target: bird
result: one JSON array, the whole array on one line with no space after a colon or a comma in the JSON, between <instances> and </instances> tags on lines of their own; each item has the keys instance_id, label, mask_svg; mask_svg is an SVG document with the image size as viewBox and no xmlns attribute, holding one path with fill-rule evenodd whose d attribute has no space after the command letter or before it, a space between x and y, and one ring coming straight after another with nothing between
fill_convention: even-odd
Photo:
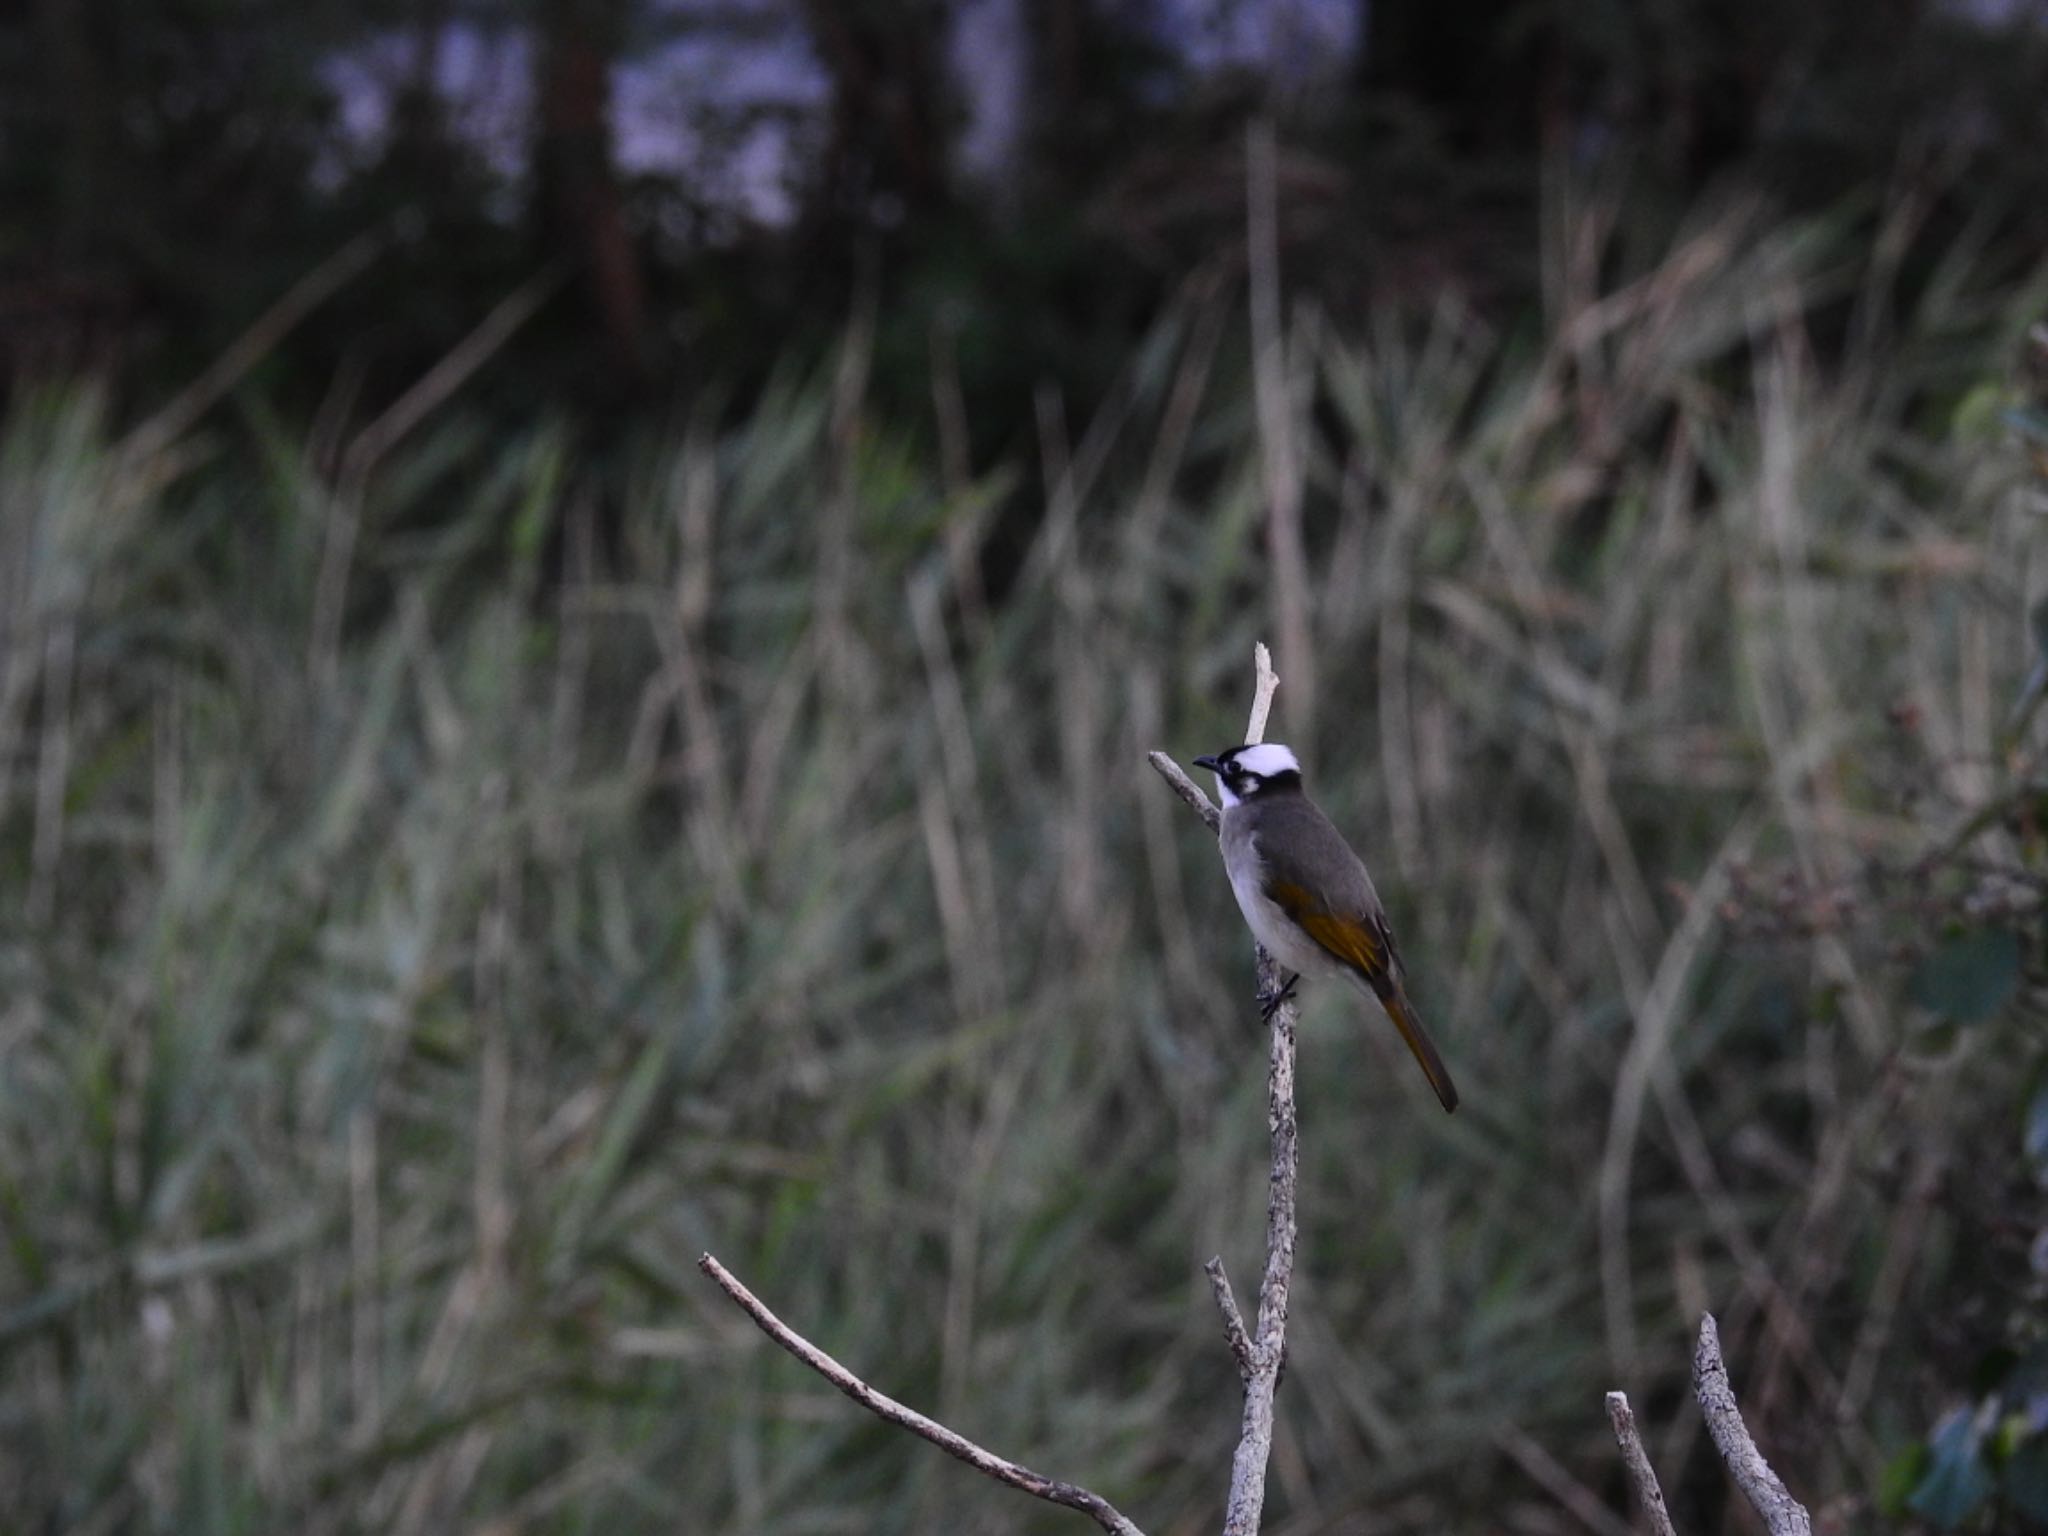
<instances>
[{"instance_id":1,"label":"bird","mask_svg":"<svg viewBox=\"0 0 2048 1536\"><path fill-rule=\"evenodd\" d=\"M1239 907L1258 942L1293 976L1265 1005L1268 1018L1301 976L1338 975L1375 998L1397 1028L1447 1113L1456 1109L1459 1097L1448 1070L1409 1000L1394 935L1365 864L1305 792L1299 759L1286 744L1267 742L1240 745L1193 762L1213 773L1222 803L1219 840L1226 871Z\"/></svg>"}]
</instances>

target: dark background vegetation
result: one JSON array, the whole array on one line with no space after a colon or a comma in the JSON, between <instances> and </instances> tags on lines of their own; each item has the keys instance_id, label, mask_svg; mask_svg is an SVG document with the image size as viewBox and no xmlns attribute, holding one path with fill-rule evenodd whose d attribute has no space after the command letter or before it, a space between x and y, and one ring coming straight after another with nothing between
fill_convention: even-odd
<instances>
[{"instance_id":1,"label":"dark background vegetation","mask_svg":"<svg viewBox=\"0 0 2048 1536\"><path fill-rule=\"evenodd\" d=\"M0 1528L30 1531L981 1531L1072 1528L863 1418L723 1310L692 1267L707 1247L850 1366L1010 1455L1103 1490L1156 1534L1216 1524L1238 1402L1199 1263L1255 1273L1264 1194L1262 1076L1245 940L1206 839L1142 767L1236 739L1255 637L1274 640L1283 684L1275 726L1374 865L1466 1106L1447 1121L1348 1001L1315 999L1303 1035L1304 1244L1269 1510L1275 1532L1619 1531L1629 1517L1600 1393L1630 1389L1684 1532L1745 1528L1686 1400L1690 1329L1713 1307L1753 1428L1830 1530L2013 1529L2048 1523L2048 1101L2042 1011L2048 448L2048 19L2037 5L998 0L3 0L0 50Z\"/></svg>"}]
</instances>

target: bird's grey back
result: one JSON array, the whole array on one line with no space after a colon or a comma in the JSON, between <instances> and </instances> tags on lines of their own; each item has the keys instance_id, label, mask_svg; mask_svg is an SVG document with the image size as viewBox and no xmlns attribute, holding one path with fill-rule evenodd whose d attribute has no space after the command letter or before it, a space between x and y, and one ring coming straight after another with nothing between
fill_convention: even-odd
<instances>
[{"instance_id":1,"label":"bird's grey back","mask_svg":"<svg viewBox=\"0 0 2048 1536\"><path fill-rule=\"evenodd\" d=\"M1382 907L1366 867L1322 811L1303 792L1259 796L1224 812L1221 833L1226 860L1255 851L1266 881L1282 880L1305 888L1332 912L1383 922ZM1276 864L1275 851L1286 848L1285 860Z\"/></svg>"}]
</instances>

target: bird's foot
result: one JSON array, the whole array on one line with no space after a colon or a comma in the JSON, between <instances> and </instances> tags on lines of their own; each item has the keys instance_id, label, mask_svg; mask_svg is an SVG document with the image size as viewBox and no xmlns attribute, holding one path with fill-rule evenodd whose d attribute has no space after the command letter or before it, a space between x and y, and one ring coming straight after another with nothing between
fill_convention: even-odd
<instances>
[{"instance_id":1,"label":"bird's foot","mask_svg":"<svg viewBox=\"0 0 2048 1536\"><path fill-rule=\"evenodd\" d=\"M1296 984L1299 979L1298 974L1291 974L1283 986L1276 991L1263 994L1260 1000L1263 1020L1269 1023L1280 1006L1294 995Z\"/></svg>"}]
</instances>

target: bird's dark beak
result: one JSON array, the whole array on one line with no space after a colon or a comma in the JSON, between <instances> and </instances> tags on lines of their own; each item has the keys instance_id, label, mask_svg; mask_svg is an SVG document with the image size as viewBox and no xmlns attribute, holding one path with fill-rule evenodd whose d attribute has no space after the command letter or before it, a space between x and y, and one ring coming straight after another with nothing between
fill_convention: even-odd
<instances>
[{"instance_id":1,"label":"bird's dark beak","mask_svg":"<svg viewBox=\"0 0 2048 1536\"><path fill-rule=\"evenodd\" d=\"M1222 768L1220 761L1214 756L1204 755L1193 759L1194 766L1216 772L1220 772Z\"/></svg>"}]
</instances>

